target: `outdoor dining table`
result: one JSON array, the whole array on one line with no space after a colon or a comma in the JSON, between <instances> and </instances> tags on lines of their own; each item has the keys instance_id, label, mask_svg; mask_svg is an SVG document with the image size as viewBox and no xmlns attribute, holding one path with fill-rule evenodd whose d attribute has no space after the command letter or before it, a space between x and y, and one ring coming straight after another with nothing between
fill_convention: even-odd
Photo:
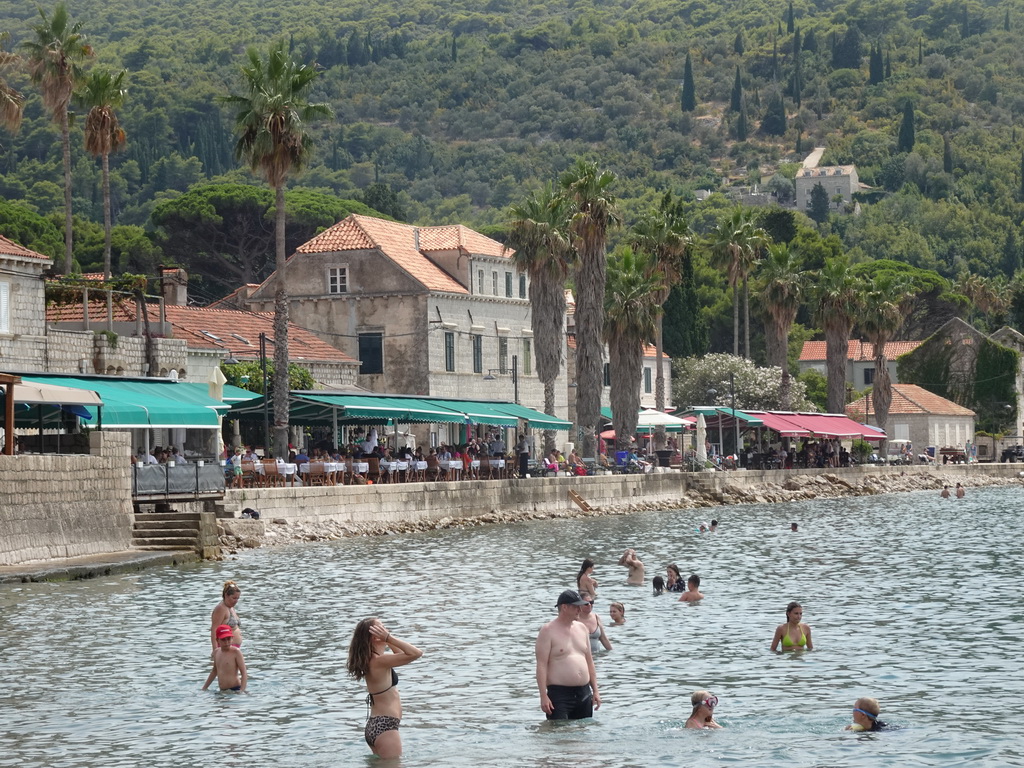
<instances>
[{"instance_id":1,"label":"outdoor dining table","mask_svg":"<svg viewBox=\"0 0 1024 768\"><path fill-rule=\"evenodd\" d=\"M324 467L324 471L328 476L328 480L332 485L337 483L339 472L342 478L347 470L347 465L343 462L311 462L299 465L299 474L304 477L309 474L311 463L322 463Z\"/></svg>"},{"instance_id":2,"label":"outdoor dining table","mask_svg":"<svg viewBox=\"0 0 1024 768\"><path fill-rule=\"evenodd\" d=\"M284 475L291 485L294 485L295 479L298 469L298 465L294 463L277 462L277 467L279 472ZM254 462L254 468L257 474L261 475L265 475L264 464L261 462Z\"/></svg>"},{"instance_id":3,"label":"outdoor dining table","mask_svg":"<svg viewBox=\"0 0 1024 768\"><path fill-rule=\"evenodd\" d=\"M461 474L464 468L464 464L462 460L449 460L447 464L450 475L450 479L458 480L461 479Z\"/></svg>"},{"instance_id":4,"label":"outdoor dining table","mask_svg":"<svg viewBox=\"0 0 1024 768\"><path fill-rule=\"evenodd\" d=\"M406 472L408 477L408 471L411 463L407 461L399 461L381 461L379 465L382 469L387 470L390 474L396 476L391 479L397 479L397 474L401 472Z\"/></svg>"}]
</instances>

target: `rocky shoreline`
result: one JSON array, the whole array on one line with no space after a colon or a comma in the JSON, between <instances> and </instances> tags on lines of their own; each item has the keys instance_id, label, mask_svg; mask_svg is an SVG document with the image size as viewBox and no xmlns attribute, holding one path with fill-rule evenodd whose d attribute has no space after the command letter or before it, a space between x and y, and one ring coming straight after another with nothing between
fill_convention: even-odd
<instances>
[{"instance_id":1,"label":"rocky shoreline","mask_svg":"<svg viewBox=\"0 0 1024 768\"><path fill-rule=\"evenodd\" d=\"M915 473L901 474L885 473L862 475L848 479L837 473L808 475L795 473L780 484L768 482L751 487L725 482L720 490L709 492L693 489L670 501L646 502L634 499L585 511L573 505L557 512L539 512L511 509L470 517L360 524L329 520L291 521L281 518L253 520L235 518L219 520L219 539L223 554L228 555L246 549L335 540L355 536L386 536L413 532L508 523L539 519L576 518L675 509L694 509L746 504L787 502L816 499L829 499L931 490L939 491L945 484L952 487L959 481L966 487L1014 485L1024 486L1024 477L1001 477L979 474L959 473L954 477L938 471L925 474Z\"/></svg>"}]
</instances>

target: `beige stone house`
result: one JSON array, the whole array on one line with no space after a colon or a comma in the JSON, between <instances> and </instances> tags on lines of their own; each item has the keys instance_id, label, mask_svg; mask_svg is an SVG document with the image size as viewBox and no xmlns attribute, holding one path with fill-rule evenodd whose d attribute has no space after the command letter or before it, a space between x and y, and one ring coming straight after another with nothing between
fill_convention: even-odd
<instances>
[{"instance_id":1,"label":"beige stone house","mask_svg":"<svg viewBox=\"0 0 1024 768\"><path fill-rule=\"evenodd\" d=\"M518 271L501 244L462 225L420 227L353 213L298 248L288 261L286 277L291 319L359 361L358 385L375 392L518 401L528 407L543 411L543 387L536 374L527 275ZM272 311L277 278L276 272L260 286L233 297L257 311ZM567 382L563 373L556 384L556 416L567 417ZM442 425L432 439L454 439L454 429Z\"/></svg>"},{"instance_id":2,"label":"beige stone house","mask_svg":"<svg viewBox=\"0 0 1024 768\"><path fill-rule=\"evenodd\" d=\"M830 203L838 195L842 197L844 203L852 202L852 195L860 189L859 178L855 166L851 165L841 166L804 167L797 172L795 180L796 206L799 210L806 212L809 208L811 192L816 185L821 184L828 196Z\"/></svg>"},{"instance_id":3,"label":"beige stone house","mask_svg":"<svg viewBox=\"0 0 1024 768\"><path fill-rule=\"evenodd\" d=\"M892 384L892 398L887 423L887 437L891 439L911 440L916 453L921 453L927 445L938 448L965 448L967 442L975 439L975 412L916 385L906 384ZM877 425L873 400L869 395L847 405L846 414L860 423Z\"/></svg>"},{"instance_id":4,"label":"beige stone house","mask_svg":"<svg viewBox=\"0 0 1024 768\"><path fill-rule=\"evenodd\" d=\"M848 342L847 353L846 382L857 391L873 385L875 374L874 344L851 338ZM811 369L827 376L826 351L826 341L805 341L798 362L800 373ZM916 340L909 341L893 341L886 344L885 351L891 380L898 383L897 358L916 349L923 342Z\"/></svg>"}]
</instances>

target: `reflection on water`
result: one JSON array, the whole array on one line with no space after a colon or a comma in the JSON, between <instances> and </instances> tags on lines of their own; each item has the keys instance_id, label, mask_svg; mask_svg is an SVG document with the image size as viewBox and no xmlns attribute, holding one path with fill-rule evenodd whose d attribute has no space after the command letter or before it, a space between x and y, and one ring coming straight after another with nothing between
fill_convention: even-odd
<instances>
[{"instance_id":1,"label":"reflection on water","mask_svg":"<svg viewBox=\"0 0 1024 768\"><path fill-rule=\"evenodd\" d=\"M942 501L933 493L714 509L721 524L717 534L697 534L698 510L482 527L250 552L230 562L160 569L83 583L6 585L0 592L0 711L0 766L189 766L236 759L243 765L340 766L377 764L363 743L364 691L343 672L348 637L359 618L378 613L395 633L424 649L425 657L402 670L404 766L476 766L879 765L1024 764L1019 718L1022 688L1018 659L1024 620L1018 595L1024 560L1018 544L1024 534L1018 488L973 489L967 499ZM626 603L627 625L607 627L615 649L596 659L604 704L593 721L548 724L540 713L534 677L533 639L586 555L597 560L598 608L607 625L610 600ZM208 670L210 613L227 578L239 581L250 694L234 695L199 691ZM671 562L701 575L705 601L693 606L624 583L627 569L614 565L626 546L636 548L650 578ZM817 651L774 655L767 647L790 599L802 602ZM842 734L855 697L878 696L886 719L909 727L888 734ZM701 686L719 695L721 732L683 731L690 693Z\"/></svg>"}]
</instances>

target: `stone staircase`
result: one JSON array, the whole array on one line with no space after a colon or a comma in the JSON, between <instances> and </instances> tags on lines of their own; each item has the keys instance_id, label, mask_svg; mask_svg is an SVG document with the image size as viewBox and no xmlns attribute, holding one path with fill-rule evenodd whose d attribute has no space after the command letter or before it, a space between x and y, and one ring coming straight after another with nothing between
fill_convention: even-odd
<instances>
[{"instance_id":1,"label":"stone staircase","mask_svg":"<svg viewBox=\"0 0 1024 768\"><path fill-rule=\"evenodd\" d=\"M196 552L203 557L211 557L209 550L209 532L204 530L204 522L202 513L172 512L136 513L133 528L133 548L150 551L174 551L187 550ZM214 532L214 543L217 538Z\"/></svg>"}]
</instances>

